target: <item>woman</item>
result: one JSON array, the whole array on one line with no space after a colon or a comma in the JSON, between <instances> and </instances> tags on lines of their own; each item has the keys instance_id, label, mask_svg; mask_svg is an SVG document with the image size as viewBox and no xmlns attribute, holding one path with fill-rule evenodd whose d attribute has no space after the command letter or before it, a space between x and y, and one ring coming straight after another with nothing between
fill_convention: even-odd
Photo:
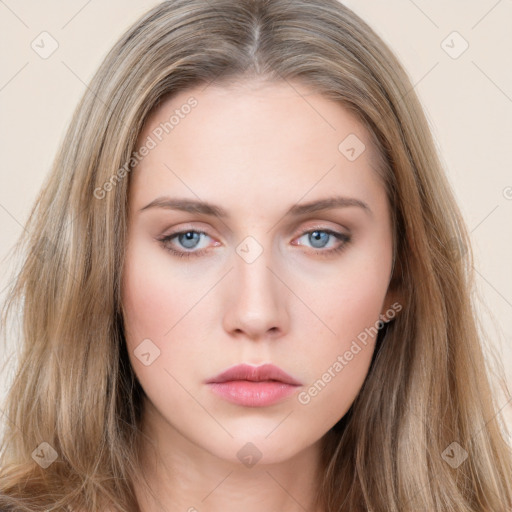
<instances>
[{"instance_id":1,"label":"woman","mask_svg":"<svg viewBox=\"0 0 512 512\"><path fill-rule=\"evenodd\" d=\"M441 168L423 112L404 70L385 44L359 17L336 1L217 1L180 0L157 5L129 29L107 56L78 107L51 174L32 212L22 244L27 253L3 317L23 301L23 353L5 409L7 418L0 477L1 510L211 510L418 511L506 511L512 506L511 454L502 434L471 303L471 255L468 234Z\"/></svg>"}]
</instances>

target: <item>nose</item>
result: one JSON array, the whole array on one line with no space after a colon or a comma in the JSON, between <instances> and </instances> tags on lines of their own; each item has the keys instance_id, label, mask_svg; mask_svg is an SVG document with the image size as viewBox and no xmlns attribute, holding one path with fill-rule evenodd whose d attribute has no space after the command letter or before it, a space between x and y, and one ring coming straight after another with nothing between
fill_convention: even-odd
<instances>
[{"instance_id":1,"label":"nose","mask_svg":"<svg viewBox=\"0 0 512 512\"><path fill-rule=\"evenodd\" d=\"M230 274L230 281L227 285L228 289L226 305L223 321L223 328L229 333L238 337L245 337L255 340L269 338L274 339L283 335L288 330L289 316L287 306L287 302L289 294L284 284L275 275L279 273L273 267L269 251L265 250L256 260L249 263L235 254L234 270Z\"/></svg>"}]
</instances>

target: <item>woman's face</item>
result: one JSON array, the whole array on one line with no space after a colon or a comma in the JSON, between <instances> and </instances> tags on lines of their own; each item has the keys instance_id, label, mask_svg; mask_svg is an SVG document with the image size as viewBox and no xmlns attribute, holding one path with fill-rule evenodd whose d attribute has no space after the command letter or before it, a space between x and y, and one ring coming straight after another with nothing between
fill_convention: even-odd
<instances>
[{"instance_id":1,"label":"woman's face","mask_svg":"<svg viewBox=\"0 0 512 512\"><path fill-rule=\"evenodd\" d=\"M239 87L203 86L188 90L168 99L153 112L138 139L138 164L130 175L128 243L123 278L123 305L127 347L133 368L147 396L145 415L148 431L175 446L245 464L246 456L269 463L287 459L312 446L347 412L364 382L373 352L379 315L387 315L393 299L388 292L392 263L392 230L385 190L374 169L376 160L367 132L345 108L299 85L252 83ZM208 382L239 363L251 366L275 365L292 377L296 385L268 380L276 375L260 374L261 382L249 382L249 375L233 375L220 385Z\"/></svg>"}]
</instances>

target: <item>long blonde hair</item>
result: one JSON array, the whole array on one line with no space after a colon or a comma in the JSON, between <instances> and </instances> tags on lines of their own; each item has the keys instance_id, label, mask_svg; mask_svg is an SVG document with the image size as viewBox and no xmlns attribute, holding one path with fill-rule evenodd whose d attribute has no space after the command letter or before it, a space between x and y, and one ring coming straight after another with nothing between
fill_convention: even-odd
<instances>
[{"instance_id":1,"label":"long blonde hair","mask_svg":"<svg viewBox=\"0 0 512 512\"><path fill-rule=\"evenodd\" d=\"M501 512L512 508L512 462L483 353L483 342L474 310L471 242L440 163L423 110L405 71L384 42L356 14L335 0L178 0L160 3L140 18L113 47L97 71L76 110L61 147L16 248L22 263L3 310L4 333L12 312L20 313L19 364L5 403L5 434L1 445L0 504L1 510L102 510L132 512L138 510L133 483L138 471L143 392L128 361L124 339L120 292L125 243L127 194L131 171L136 173L135 145L147 116L164 98L198 84L245 79L300 81L346 107L367 126L381 157L381 169L393 215L396 262L392 284L403 298L403 310L386 328L361 391L346 416L324 437L324 466L319 495L325 511L405 511Z\"/></svg>"}]
</instances>

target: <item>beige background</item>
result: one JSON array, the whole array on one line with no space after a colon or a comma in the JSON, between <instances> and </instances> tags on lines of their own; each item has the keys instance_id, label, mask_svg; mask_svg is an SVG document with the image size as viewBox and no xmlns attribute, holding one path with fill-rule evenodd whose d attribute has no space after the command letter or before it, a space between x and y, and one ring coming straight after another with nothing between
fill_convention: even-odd
<instances>
[{"instance_id":1,"label":"beige background","mask_svg":"<svg viewBox=\"0 0 512 512\"><path fill-rule=\"evenodd\" d=\"M508 373L509 384L512 390L512 212L512 173L510 149L512 145L512 0L346 0L345 4L354 10L373 27L394 50L405 66L424 106L449 177L470 230L476 258L476 283L482 299L478 305L482 320ZM2 143L0 185L0 258L4 257L22 231L31 206L46 175L74 108L104 56L125 29L148 9L158 3L153 0L118 0L107 2L92 0L54 1L0 0L0 38L3 51L0 72L0 139ZM9 265L2 262L0 277L0 301L8 281ZM502 396L500 402L512 427L512 403ZM42 58L31 45L41 53L51 49L52 39L59 46L48 58ZM0 375L0 392L5 393L10 374ZM0 349L2 361L12 352Z\"/></svg>"}]
</instances>

